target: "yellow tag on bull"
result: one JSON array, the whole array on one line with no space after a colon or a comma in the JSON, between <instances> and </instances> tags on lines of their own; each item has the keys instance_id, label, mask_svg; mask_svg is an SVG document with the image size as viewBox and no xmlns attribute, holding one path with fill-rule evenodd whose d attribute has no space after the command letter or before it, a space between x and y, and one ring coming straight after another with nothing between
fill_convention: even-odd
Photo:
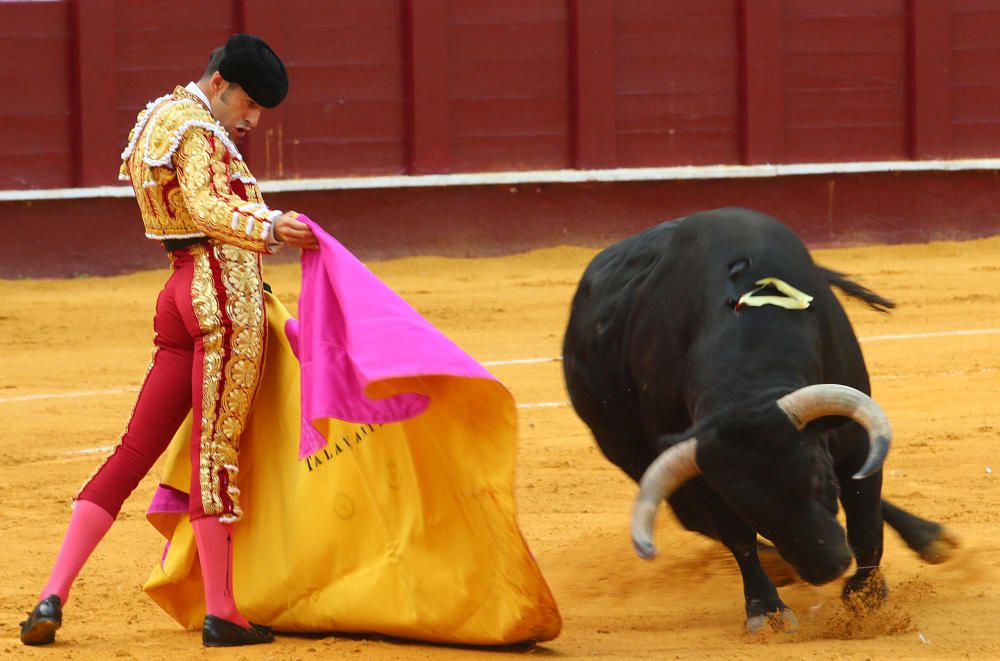
<instances>
[{"instance_id":1,"label":"yellow tag on bull","mask_svg":"<svg viewBox=\"0 0 1000 661\"><path fill-rule=\"evenodd\" d=\"M756 288L742 295L738 301L736 307L738 309L745 306L754 307L760 307L766 305L773 305L791 310L806 310L809 306L813 297L799 290L780 279L768 277L755 281ZM756 295L768 286L772 286L784 296L764 295Z\"/></svg>"}]
</instances>

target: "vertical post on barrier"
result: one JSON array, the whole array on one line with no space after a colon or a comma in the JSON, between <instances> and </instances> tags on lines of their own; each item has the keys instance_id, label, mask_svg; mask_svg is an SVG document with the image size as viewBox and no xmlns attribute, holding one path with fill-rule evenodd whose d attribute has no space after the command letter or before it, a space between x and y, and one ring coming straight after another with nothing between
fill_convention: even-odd
<instances>
[{"instance_id":1,"label":"vertical post on barrier","mask_svg":"<svg viewBox=\"0 0 1000 661\"><path fill-rule=\"evenodd\" d=\"M948 158L952 153L952 128L951 17L950 0L907 0L908 19L909 149L911 159Z\"/></svg>"},{"instance_id":2,"label":"vertical post on barrier","mask_svg":"<svg viewBox=\"0 0 1000 661\"><path fill-rule=\"evenodd\" d=\"M742 157L745 164L780 162L784 156L784 134L785 130L782 10L782 0L740 0L739 8L741 59L740 69Z\"/></svg>"},{"instance_id":3,"label":"vertical post on barrier","mask_svg":"<svg viewBox=\"0 0 1000 661\"><path fill-rule=\"evenodd\" d=\"M615 102L615 8L613 0L569 0L570 51L569 55L571 94L571 129L574 168L583 169L612 168L617 165Z\"/></svg>"},{"instance_id":4,"label":"vertical post on barrier","mask_svg":"<svg viewBox=\"0 0 1000 661\"><path fill-rule=\"evenodd\" d=\"M407 108L406 125L407 146L406 169L409 174L440 173L450 171L450 107L448 73L448 0L406 0L404 4L404 64Z\"/></svg>"},{"instance_id":5,"label":"vertical post on barrier","mask_svg":"<svg viewBox=\"0 0 1000 661\"><path fill-rule=\"evenodd\" d=\"M73 41L70 64L72 129L71 133L74 137L74 170L72 180L76 186L97 186L116 182L120 153L126 138L116 134L115 30L115 8L113 0L73 0L70 6L70 28Z\"/></svg>"},{"instance_id":6,"label":"vertical post on barrier","mask_svg":"<svg viewBox=\"0 0 1000 661\"><path fill-rule=\"evenodd\" d=\"M252 132L250 138L239 147L252 172L260 179L284 179L290 173L286 173L285 142L287 100L275 108L264 110L261 120L262 131ZM266 0L237 0L235 19L238 31L257 35L266 42L282 60L287 69L292 63L287 52L284 25L282 18L283 3ZM256 160L250 162L252 152Z\"/></svg>"}]
</instances>

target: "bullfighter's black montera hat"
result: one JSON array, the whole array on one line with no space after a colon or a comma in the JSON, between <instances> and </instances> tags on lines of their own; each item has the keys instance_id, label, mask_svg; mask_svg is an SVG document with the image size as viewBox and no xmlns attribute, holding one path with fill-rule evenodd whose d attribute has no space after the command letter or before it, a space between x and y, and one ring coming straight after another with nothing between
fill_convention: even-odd
<instances>
[{"instance_id":1,"label":"bullfighter's black montera hat","mask_svg":"<svg viewBox=\"0 0 1000 661\"><path fill-rule=\"evenodd\" d=\"M225 44L225 53L219 65L219 73L226 81L240 85L247 94L257 103L266 108L274 108L287 96L288 86L288 77L284 66L280 59L264 41L255 35L241 34L232 35Z\"/></svg>"}]
</instances>

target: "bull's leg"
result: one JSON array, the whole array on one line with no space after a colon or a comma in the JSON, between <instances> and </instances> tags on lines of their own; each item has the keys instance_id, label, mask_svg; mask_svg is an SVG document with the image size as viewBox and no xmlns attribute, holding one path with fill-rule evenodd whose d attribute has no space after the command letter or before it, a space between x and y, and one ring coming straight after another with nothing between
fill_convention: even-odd
<instances>
[{"instance_id":1,"label":"bull's leg","mask_svg":"<svg viewBox=\"0 0 1000 661\"><path fill-rule=\"evenodd\" d=\"M913 550L926 562L936 564L943 562L950 558L954 550L959 547L957 539L953 536L941 525L935 522L924 519L902 509L883 499L882 504L883 518L902 538L907 545Z\"/></svg>"},{"instance_id":2,"label":"bull's leg","mask_svg":"<svg viewBox=\"0 0 1000 661\"><path fill-rule=\"evenodd\" d=\"M880 471L862 480L854 480L851 476L856 467L852 466L850 470L837 470L841 488L840 499L845 511L848 541L856 561L857 569L854 575L847 579L843 591L843 597L848 604L857 608L876 608L887 598L888 590L879 568L883 550L883 526L880 495L882 475Z\"/></svg>"},{"instance_id":3,"label":"bull's leg","mask_svg":"<svg viewBox=\"0 0 1000 661\"><path fill-rule=\"evenodd\" d=\"M783 603L774 584L764 571L757 554L756 532L751 528L736 536L723 532L723 542L732 553L739 567L743 581L746 615L746 628L749 634L761 632L768 624L772 629L793 632L798 630L798 621L792 610Z\"/></svg>"},{"instance_id":4,"label":"bull's leg","mask_svg":"<svg viewBox=\"0 0 1000 661\"><path fill-rule=\"evenodd\" d=\"M742 576L746 615L746 628L749 633L758 633L768 625L773 629L792 632L798 630L798 623L794 614L781 600L774 584L765 572L758 556L758 544L756 531L741 518L700 478L695 478L687 483L671 496L669 503L680 521L687 529L698 532L722 542L734 556Z\"/></svg>"}]
</instances>

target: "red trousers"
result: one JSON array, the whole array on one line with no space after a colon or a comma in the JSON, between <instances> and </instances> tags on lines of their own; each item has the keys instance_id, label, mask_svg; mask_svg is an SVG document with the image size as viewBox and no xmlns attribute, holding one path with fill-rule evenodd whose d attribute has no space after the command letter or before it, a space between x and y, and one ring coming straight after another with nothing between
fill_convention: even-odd
<instances>
[{"instance_id":1,"label":"red trousers","mask_svg":"<svg viewBox=\"0 0 1000 661\"><path fill-rule=\"evenodd\" d=\"M77 498L94 502L116 517L123 503L168 445L188 413L192 413L191 461L192 469L189 494L189 510L192 519L213 514L225 522L238 520L241 514L237 484L239 438L255 396L264 355L265 325L259 255L230 246L205 242L171 253L172 273L158 297L154 321L155 339L152 360L125 430L114 450L82 489Z\"/></svg>"}]
</instances>

